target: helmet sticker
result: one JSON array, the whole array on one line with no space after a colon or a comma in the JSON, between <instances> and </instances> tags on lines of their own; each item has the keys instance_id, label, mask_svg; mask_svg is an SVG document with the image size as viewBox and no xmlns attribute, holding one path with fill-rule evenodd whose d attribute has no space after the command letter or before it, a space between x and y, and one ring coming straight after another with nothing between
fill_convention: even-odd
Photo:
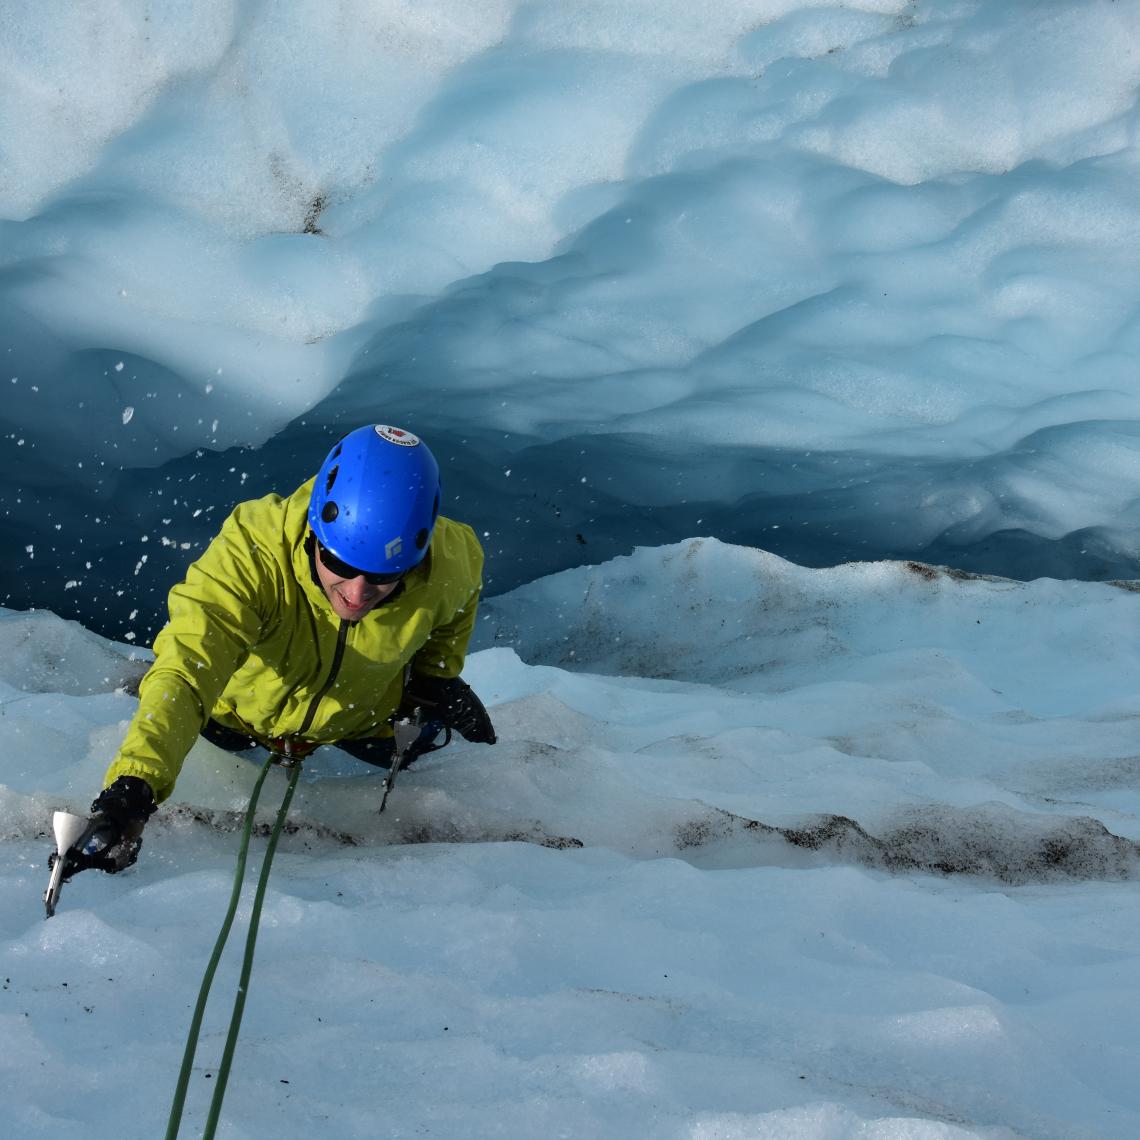
<instances>
[{"instance_id":1,"label":"helmet sticker","mask_svg":"<svg viewBox=\"0 0 1140 1140\"><path fill-rule=\"evenodd\" d=\"M376 433L382 438L392 443L400 446L411 447L417 446L421 441L415 434L399 428L387 425L377 424L375 428Z\"/></svg>"},{"instance_id":2,"label":"helmet sticker","mask_svg":"<svg viewBox=\"0 0 1140 1140\"><path fill-rule=\"evenodd\" d=\"M386 559L390 559L402 552L402 537L396 537L385 544L385 555Z\"/></svg>"}]
</instances>

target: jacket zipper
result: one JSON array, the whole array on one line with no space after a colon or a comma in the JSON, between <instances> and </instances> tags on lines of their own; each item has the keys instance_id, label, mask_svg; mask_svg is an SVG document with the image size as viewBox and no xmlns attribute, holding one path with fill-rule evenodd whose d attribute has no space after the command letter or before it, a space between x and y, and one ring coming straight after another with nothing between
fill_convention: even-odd
<instances>
[{"instance_id":1,"label":"jacket zipper","mask_svg":"<svg viewBox=\"0 0 1140 1140\"><path fill-rule=\"evenodd\" d=\"M337 642L329 674L322 687L314 696L310 704L305 717L296 735L303 738L311 725L320 702L332 687L339 671L343 656L350 624L347 620L342 619L339 626Z\"/></svg>"}]
</instances>

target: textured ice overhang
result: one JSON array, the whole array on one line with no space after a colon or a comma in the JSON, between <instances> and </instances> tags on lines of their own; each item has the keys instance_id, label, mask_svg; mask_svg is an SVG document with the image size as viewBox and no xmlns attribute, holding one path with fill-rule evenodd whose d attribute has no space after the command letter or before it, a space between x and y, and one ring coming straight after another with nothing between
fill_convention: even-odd
<instances>
[{"instance_id":1,"label":"textured ice overhang","mask_svg":"<svg viewBox=\"0 0 1140 1140\"><path fill-rule=\"evenodd\" d=\"M1019 577L1131 578L1140 575L1140 396L1137 391L1140 200L1137 144L1140 11L1111 3L739 3L696 17L691 6L427 3L408 10L214 2L102 13L29 6L14 16L0 49L0 447L1 605L46 606L109 634L147 639L161 620L166 589L238 499L300 484L340 432L372 419L407 425L428 439L445 469L447 510L485 535L491 594L557 569L699 534L759 546L808 565L897 556Z\"/></svg>"}]
</instances>

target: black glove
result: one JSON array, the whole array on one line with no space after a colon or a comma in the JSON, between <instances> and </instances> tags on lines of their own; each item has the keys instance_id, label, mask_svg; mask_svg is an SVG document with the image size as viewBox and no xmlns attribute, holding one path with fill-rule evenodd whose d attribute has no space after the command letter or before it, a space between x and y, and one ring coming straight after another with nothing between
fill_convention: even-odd
<instances>
[{"instance_id":1,"label":"black glove","mask_svg":"<svg viewBox=\"0 0 1140 1140\"><path fill-rule=\"evenodd\" d=\"M87 829L74 846L64 853L65 865L63 882L80 871L95 868L111 874L121 871L135 863L141 846L143 826L157 807L151 787L141 777L121 776L99 794L91 805L92 814ZM53 854L49 863L53 864L58 855Z\"/></svg>"},{"instance_id":2,"label":"black glove","mask_svg":"<svg viewBox=\"0 0 1140 1140\"><path fill-rule=\"evenodd\" d=\"M436 719L471 742L495 744L496 736L491 720L483 704L468 685L460 678L439 678L412 672L407 683L401 709L410 710L418 706L427 720Z\"/></svg>"}]
</instances>

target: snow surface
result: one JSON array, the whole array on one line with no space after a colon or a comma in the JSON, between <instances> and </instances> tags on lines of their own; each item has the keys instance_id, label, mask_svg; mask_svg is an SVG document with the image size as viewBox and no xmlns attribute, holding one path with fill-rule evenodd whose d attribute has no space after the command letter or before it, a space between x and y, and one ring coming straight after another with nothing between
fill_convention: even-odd
<instances>
[{"instance_id":1,"label":"snow surface","mask_svg":"<svg viewBox=\"0 0 1140 1140\"><path fill-rule=\"evenodd\" d=\"M308 760L270 884L243 1028L218 1136L745 1138L1129 1138L1140 1131L1140 970L1140 759L1137 755L1140 593L1123 585L974 578L898 561L807 570L763 552L700 539L558 574L488 602L466 676L489 703L501 740L494 748L459 743L409 769L380 817L378 773L331 748ZM55 1137L90 1130L143 1138L164 1130L190 1015L230 890L240 820L258 765L198 742L171 800L150 823L139 865L115 879L87 872L66 886L56 918L41 917L51 809L83 810L135 707L127 691L146 655L46 613L0 615L0 743L4 764L0 1048L6 1135ZM200 1133L229 1019L243 932L240 921L216 983L190 1088L184 1136ZM286 774L273 771L259 819L269 826Z\"/></svg>"},{"instance_id":2,"label":"snow surface","mask_svg":"<svg viewBox=\"0 0 1140 1140\"><path fill-rule=\"evenodd\" d=\"M488 585L495 594L552 571L702 534L766 548L806 565L907 557L1018 577L1140 577L1140 396L1138 390L1140 259L1140 6L1132 0L741 0L715 5L639 0L383 0L111 0L97 5L6 5L0 41L0 376L0 524L9 557L0 566L0 605L47 605L108 635L148 641L161 623L165 591L236 499L299 483L318 467L332 437L369 420L406 424L432 443L446 464L452 507L489 535Z\"/></svg>"},{"instance_id":3,"label":"snow surface","mask_svg":"<svg viewBox=\"0 0 1140 1140\"><path fill-rule=\"evenodd\" d=\"M473 522L486 543L488 593L466 675L490 706L501 737L494 749L458 743L409 771L378 818L379 775L332 748L309 759L271 881L246 1016L218 1136L862 1140L1133 1140L1140 1133L1137 845L1140 841L1140 493L1140 6L1129 0L743 0L717 5L637 0L110 0L0 7L0 706L0 1126L5 1136L162 1135L197 990L228 898L240 823L257 765L199 743L131 872L77 877L50 922L41 916L52 810L85 810L126 728L167 590L238 499L299 485L342 431L377 419L417 429L442 460L448 513ZM201 1134L239 972L240 929L214 985L181 1135ZM285 775L273 772L260 819L268 823Z\"/></svg>"}]
</instances>

